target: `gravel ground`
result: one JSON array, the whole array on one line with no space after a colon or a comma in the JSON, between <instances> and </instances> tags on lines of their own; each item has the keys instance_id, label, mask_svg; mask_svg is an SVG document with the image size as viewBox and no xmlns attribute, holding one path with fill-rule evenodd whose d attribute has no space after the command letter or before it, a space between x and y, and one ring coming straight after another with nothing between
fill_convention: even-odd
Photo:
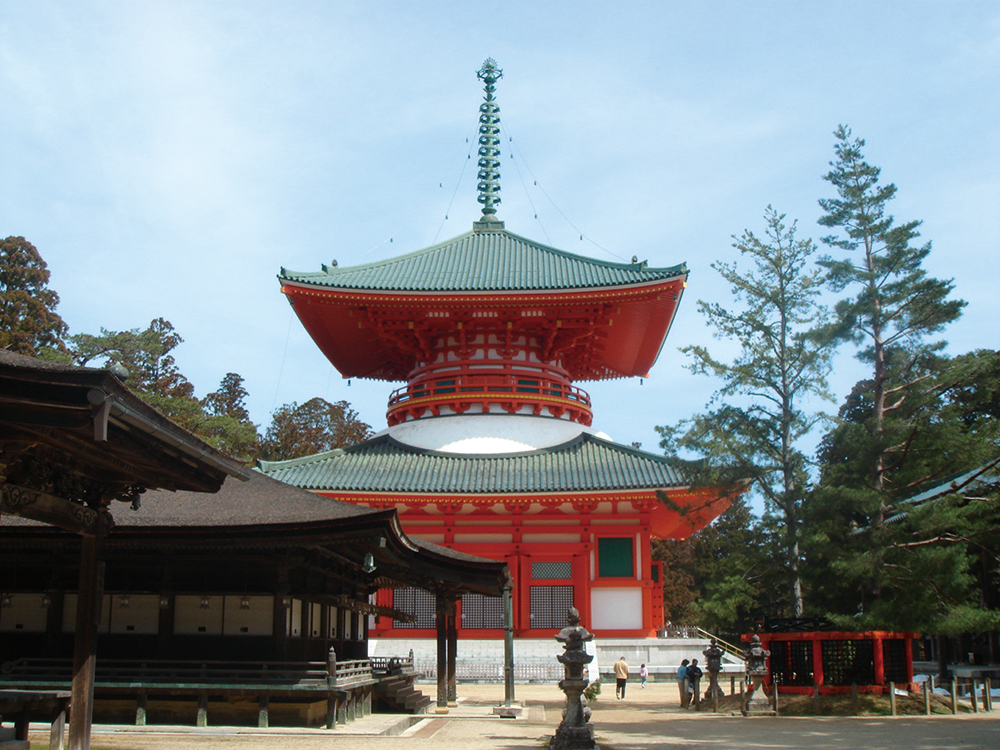
<instances>
[{"instance_id":1,"label":"gravel ground","mask_svg":"<svg viewBox=\"0 0 1000 750\"><path fill-rule=\"evenodd\" d=\"M609 689L592 705L596 738L602 750L649 750L681 747L702 750L903 750L939 750L958 748L969 750L997 750L1000 746L1000 712L952 717L834 717L824 718L752 717L690 712L678 709L676 685L651 682L645 689L630 683L625 701L617 701ZM517 685L516 698L527 705L520 719L502 719L491 715L492 707L503 699L502 685L459 685L460 705L445 716L427 715L399 736L379 736L362 732L380 732L395 720L376 714L335 730L297 730L212 727L200 730L180 727L94 727L92 750L273 750L277 746L284 750L513 750L545 748L559 721L563 701L561 692L552 685ZM47 748L47 734L32 732L31 747L36 750Z\"/></svg>"}]
</instances>

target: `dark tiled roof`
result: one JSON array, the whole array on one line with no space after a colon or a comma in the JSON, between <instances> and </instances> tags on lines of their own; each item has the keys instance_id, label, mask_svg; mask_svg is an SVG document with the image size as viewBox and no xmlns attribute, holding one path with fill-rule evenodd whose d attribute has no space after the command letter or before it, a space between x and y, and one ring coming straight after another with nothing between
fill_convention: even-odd
<instances>
[{"instance_id":1,"label":"dark tiled roof","mask_svg":"<svg viewBox=\"0 0 1000 750\"><path fill-rule=\"evenodd\" d=\"M275 480L259 472L252 472L251 478L245 482L228 478L218 493L151 491L140 496L141 508L133 512L124 505L114 511L116 525L131 527L162 526L192 527L199 526L242 526L297 523L336 520L371 514L371 510L347 503L329 499Z\"/></svg>"},{"instance_id":2,"label":"dark tiled roof","mask_svg":"<svg viewBox=\"0 0 1000 750\"><path fill-rule=\"evenodd\" d=\"M156 527L170 528L251 527L258 525L295 524L341 520L380 513L369 509L320 496L273 479L254 470L247 482L228 477L217 493L182 491L150 490L140 496L140 508L134 511L125 503L116 503L111 507L116 528L137 529ZM41 526L40 522L5 514L0 519L0 526Z\"/></svg>"},{"instance_id":3,"label":"dark tiled roof","mask_svg":"<svg viewBox=\"0 0 1000 750\"><path fill-rule=\"evenodd\" d=\"M489 494L616 490L685 487L690 482L665 458L584 434L570 442L556 447L515 454L472 455L436 452L413 448L384 435L354 446L283 462L263 462L260 469L270 476L296 486L312 490L431 493L472 493Z\"/></svg>"},{"instance_id":4,"label":"dark tiled roof","mask_svg":"<svg viewBox=\"0 0 1000 750\"><path fill-rule=\"evenodd\" d=\"M481 232L471 231L433 247L375 263L343 268L324 266L320 272L294 272L281 268L280 280L334 289L433 292L479 292L574 289L622 286L652 282L686 276L687 268L685 264L667 268L647 268L645 262L632 264L612 263L579 256L540 244L503 230Z\"/></svg>"}]
</instances>

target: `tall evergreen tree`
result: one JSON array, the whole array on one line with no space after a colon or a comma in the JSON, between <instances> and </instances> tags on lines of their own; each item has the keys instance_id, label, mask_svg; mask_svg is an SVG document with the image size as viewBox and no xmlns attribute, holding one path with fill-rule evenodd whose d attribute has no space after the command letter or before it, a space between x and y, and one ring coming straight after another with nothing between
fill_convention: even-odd
<instances>
[{"instance_id":1,"label":"tall evergreen tree","mask_svg":"<svg viewBox=\"0 0 1000 750\"><path fill-rule=\"evenodd\" d=\"M886 491L875 493L869 486L869 461L877 454L870 428L872 409L870 382L859 382L840 411L840 423L823 440L819 453L822 469L821 486L803 508L810 532L807 542L808 576L819 583L813 602L834 619L860 627L914 629L934 633L955 633L965 629L992 629L1000 621L996 571L1000 570L1000 505L996 478L1000 461L1000 425L995 418L1000 397L1000 354L981 350L953 358L926 356L909 371L915 382L906 398L884 418L883 436L894 444L884 471ZM985 467L973 493L954 477ZM914 502L929 485L939 487L932 502Z\"/></svg>"},{"instance_id":2,"label":"tall evergreen tree","mask_svg":"<svg viewBox=\"0 0 1000 750\"><path fill-rule=\"evenodd\" d=\"M37 356L55 352L65 352L64 338L67 333L67 326L55 310L59 302L59 295L48 286L50 273L38 250L23 237L10 236L0 241L0 348L29 356Z\"/></svg>"},{"instance_id":3,"label":"tall evergreen tree","mask_svg":"<svg viewBox=\"0 0 1000 750\"><path fill-rule=\"evenodd\" d=\"M259 436L256 425L252 423L244 402L249 395L244 385L244 380L238 373L227 373L221 382L219 388L205 397L201 402L205 417L195 428L196 432L202 436L214 446L239 459L249 461L257 459L259 451Z\"/></svg>"},{"instance_id":4,"label":"tall evergreen tree","mask_svg":"<svg viewBox=\"0 0 1000 750\"><path fill-rule=\"evenodd\" d=\"M921 357L943 345L926 339L960 316L964 301L949 298L954 284L929 276L921 265L931 250L930 242L917 247L919 220L897 225L886 209L898 190L894 184L880 184L880 169L867 163L862 152L866 141L852 137L851 130L842 124L835 132L835 158L825 179L835 187L838 197L818 201L824 212L818 223L840 231L822 239L825 244L840 251L842 257L827 256L819 261L827 268L830 287L848 295L836 305L836 312L852 340L861 346L858 357L872 367L868 385L871 408L867 428L873 445L867 467L867 486L877 494L886 490L885 474L893 444L885 439L885 417L900 407L918 381L912 374ZM883 525L888 505L883 496L872 522L878 527Z\"/></svg>"},{"instance_id":5,"label":"tall evergreen tree","mask_svg":"<svg viewBox=\"0 0 1000 750\"><path fill-rule=\"evenodd\" d=\"M748 230L734 244L750 267L740 269L736 264L712 263L729 285L739 308L729 310L718 303L698 302L716 337L735 341L741 348L731 363L717 358L704 346L688 346L681 350L692 357L691 371L719 377L723 383L712 399L719 407L689 420L677 428L657 427L663 437L662 446L671 454L683 449L705 457L706 464L724 472L718 477L725 481L748 480L762 494L769 509L776 514L790 608L797 617L804 611L800 571L800 507L808 485L807 461L799 445L819 418L810 408L812 397L829 398L826 383L833 351L825 311L818 299L823 286L822 273L811 265L816 246L809 240L796 239L796 224L785 225L785 217L769 206L765 213L766 233L762 240Z\"/></svg>"}]
</instances>

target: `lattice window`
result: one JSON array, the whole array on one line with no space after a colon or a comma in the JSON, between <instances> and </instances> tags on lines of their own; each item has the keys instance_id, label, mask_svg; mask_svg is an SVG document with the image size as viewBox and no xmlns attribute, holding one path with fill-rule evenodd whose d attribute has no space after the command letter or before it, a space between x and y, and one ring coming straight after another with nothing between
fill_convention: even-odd
<instances>
[{"instance_id":1,"label":"lattice window","mask_svg":"<svg viewBox=\"0 0 1000 750\"><path fill-rule=\"evenodd\" d=\"M771 654L769 661L771 674L773 681L780 685L799 686L810 686L814 684L812 641L771 641L769 647Z\"/></svg>"},{"instance_id":2,"label":"lattice window","mask_svg":"<svg viewBox=\"0 0 1000 750\"><path fill-rule=\"evenodd\" d=\"M492 596L486 596L478 594L464 594L461 599L461 628L466 629L499 629L503 627L503 604L502 597Z\"/></svg>"},{"instance_id":3,"label":"lattice window","mask_svg":"<svg viewBox=\"0 0 1000 750\"><path fill-rule=\"evenodd\" d=\"M906 642L902 639L887 639L882 641L885 682L903 683L907 681L908 677L906 654Z\"/></svg>"},{"instance_id":4,"label":"lattice window","mask_svg":"<svg viewBox=\"0 0 1000 750\"><path fill-rule=\"evenodd\" d=\"M874 661L873 640L828 640L822 642L822 653L824 680L826 684L838 686L861 685L874 685Z\"/></svg>"},{"instance_id":5,"label":"lattice window","mask_svg":"<svg viewBox=\"0 0 1000 750\"><path fill-rule=\"evenodd\" d=\"M574 590L572 586L530 586L530 620L532 628L556 628L561 629L567 625L567 612L574 602Z\"/></svg>"},{"instance_id":6,"label":"lattice window","mask_svg":"<svg viewBox=\"0 0 1000 750\"><path fill-rule=\"evenodd\" d=\"M572 563L568 561L565 562L532 562L531 566L532 576L533 579L572 579Z\"/></svg>"},{"instance_id":7,"label":"lattice window","mask_svg":"<svg viewBox=\"0 0 1000 750\"><path fill-rule=\"evenodd\" d=\"M394 620L393 628L436 628L436 606L434 594L418 588L404 588L394 590L393 605L395 609L415 615L416 620L411 623Z\"/></svg>"}]
</instances>

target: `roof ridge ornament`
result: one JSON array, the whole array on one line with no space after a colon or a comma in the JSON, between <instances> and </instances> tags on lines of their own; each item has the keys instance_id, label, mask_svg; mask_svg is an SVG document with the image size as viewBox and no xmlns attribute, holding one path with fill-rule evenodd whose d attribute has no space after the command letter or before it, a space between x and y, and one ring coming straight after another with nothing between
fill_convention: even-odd
<instances>
[{"instance_id":1,"label":"roof ridge ornament","mask_svg":"<svg viewBox=\"0 0 1000 750\"><path fill-rule=\"evenodd\" d=\"M480 107L478 178L478 202L482 204L482 218L473 225L474 230L479 231L504 228L503 222L496 218L496 206L501 203L499 182L500 150L499 108L494 97L495 84L503 75L502 69L498 68L495 60L488 58L477 73L477 78L484 82L485 97Z\"/></svg>"}]
</instances>

